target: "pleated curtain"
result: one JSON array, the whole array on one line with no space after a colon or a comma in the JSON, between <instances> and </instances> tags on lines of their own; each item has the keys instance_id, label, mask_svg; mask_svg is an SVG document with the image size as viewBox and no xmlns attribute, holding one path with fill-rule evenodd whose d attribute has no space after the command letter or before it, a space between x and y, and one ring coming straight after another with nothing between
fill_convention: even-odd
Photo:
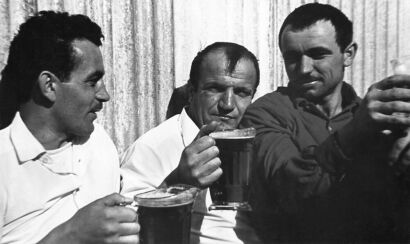
<instances>
[{"instance_id":1,"label":"pleated curtain","mask_svg":"<svg viewBox=\"0 0 410 244\"><path fill-rule=\"evenodd\" d=\"M111 97L100 114L98 120L106 129L113 139L119 151L123 152L131 143L145 132L165 120L166 109L173 89L186 83L191 63L197 52L215 41L228 41L242 44L254 53L259 58L261 73L261 81L255 99L287 83L287 78L278 46L277 35L284 18L295 8L303 4L311 2L328 3L342 10L354 22L354 37L359 47L353 66L347 69L345 80L354 86L359 95L363 96L371 84L391 74L390 60L403 55L410 55L410 0L338 0L318 1L296 0L66 0L0 0L0 71L4 66L7 60L9 44L18 27L25 19L36 11L45 10L65 11L74 14L85 14L101 26L105 37L102 48L106 73L104 80ZM0 109L5 107L5 104L0 104Z\"/></svg>"}]
</instances>

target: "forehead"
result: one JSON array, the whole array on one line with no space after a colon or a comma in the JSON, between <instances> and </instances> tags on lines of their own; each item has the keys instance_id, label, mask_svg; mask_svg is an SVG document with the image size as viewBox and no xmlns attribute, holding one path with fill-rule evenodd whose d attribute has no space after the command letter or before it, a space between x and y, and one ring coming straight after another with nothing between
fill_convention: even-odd
<instances>
[{"instance_id":1,"label":"forehead","mask_svg":"<svg viewBox=\"0 0 410 244\"><path fill-rule=\"evenodd\" d=\"M286 26L281 36L282 52L288 48L297 47L313 47L326 46L330 48L338 47L336 40L336 32L334 27L330 21L324 20L320 20L308 27L303 29L293 29L291 25Z\"/></svg>"},{"instance_id":2,"label":"forehead","mask_svg":"<svg viewBox=\"0 0 410 244\"><path fill-rule=\"evenodd\" d=\"M101 52L98 46L87 40L73 40L72 44L75 60L75 64L71 73L81 72L85 74L85 75L98 72L100 73L104 73L104 68L102 56Z\"/></svg>"},{"instance_id":3,"label":"forehead","mask_svg":"<svg viewBox=\"0 0 410 244\"><path fill-rule=\"evenodd\" d=\"M218 80L218 76L219 77L231 76L230 77L248 81L253 84L256 83L256 70L254 65L252 61L246 58L240 58L231 74L228 71L228 62L227 58L225 54L222 50L215 50L217 51L210 52L203 60L201 64L200 76L200 80L206 81L207 80Z\"/></svg>"}]
</instances>

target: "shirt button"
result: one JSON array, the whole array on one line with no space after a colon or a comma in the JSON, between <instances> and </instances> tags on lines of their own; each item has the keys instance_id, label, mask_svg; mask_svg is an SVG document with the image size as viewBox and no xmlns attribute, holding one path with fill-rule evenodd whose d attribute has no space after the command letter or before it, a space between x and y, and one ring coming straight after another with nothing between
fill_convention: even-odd
<instances>
[{"instance_id":1,"label":"shirt button","mask_svg":"<svg viewBox=\"0 0 410 244\"><path fill-rule=\"evenodd\" d=\"M330 133L332 130L333 130L331 126L329 125L328 124L327 128Z\"/></svg>"}]
</instances>

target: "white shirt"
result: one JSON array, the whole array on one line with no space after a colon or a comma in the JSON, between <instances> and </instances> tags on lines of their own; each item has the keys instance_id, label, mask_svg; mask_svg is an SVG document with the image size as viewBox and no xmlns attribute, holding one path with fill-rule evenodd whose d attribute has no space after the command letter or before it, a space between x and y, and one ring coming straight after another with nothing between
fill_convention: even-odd
<instances>
[{"instance_id":1,"label":"white shirt","mask_svg":"<svg viewBox=\"0 0 410 244\"><path fill-rule=\"evenodd\" d=\"M121 173L123 177L123 184L122 193L129 197L133 197L133 195L153 189L159 186L170 173L178 166L182 152L194 139L199 131L196 125L187 114L185 108L180 115L176 115L161 124L143 135L130 146L124 154L121 161ZM246 224L247 220L235 211L227 210L215 210L203 212L195 204L192 216L192 223L196 223L198 218L204 217L200 230L192 226L191 231L191 240L199 236L201 243L259 243L252 229ZM212 204L209 191L207 191L206 198L206 206L207 208Z\"/></svg>"},{"instance_id":2,"label":"white shirt","mask_svg":"<svg viewBox=\"0 0 410 244\"><path fill-rule=\"evenodd\" d=\"M119 190L119 164L117 151L112 141L101 126L95 124L95 128L90 137L84 142L68 143L56 150L46 151L37 139L33 136L17 113L11 125L0 131L0 243L36 243L49 233L53 229L73 216L78 209L95 200Z\"/></svg>"}]
</instances>

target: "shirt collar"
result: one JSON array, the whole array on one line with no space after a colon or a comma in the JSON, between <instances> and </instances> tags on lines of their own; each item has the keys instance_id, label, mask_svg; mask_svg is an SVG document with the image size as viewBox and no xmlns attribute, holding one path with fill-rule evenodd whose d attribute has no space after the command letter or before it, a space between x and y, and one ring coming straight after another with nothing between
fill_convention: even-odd
<instances>
[{"instance_id":1,"label":"shirt collar","mask_svg":"<svg viewBox=\"0 0 410 244\"><path fill-rule=\"evenodd\" d=\"M180 120L181 132L182 139L185 147L192 143L192 142L195 138L197 135L199 131L199 129L197 126L189 116L186 111L186 108L184 108L181 113L179 119Z\"/></svg>"},{"instance_id":2,"label":"shirt collar","mask_svg":"<svg viewBox=\"0 0 410 244\"><path fill-rule=\"evenodd\" d=\"M18 159L21 164L38 157L46 152L46 151L39 141L37 140L29 130L23 121L18 111L17 112L10 126L10 137L15 149Z\"/></svg>"}]
</instances>

